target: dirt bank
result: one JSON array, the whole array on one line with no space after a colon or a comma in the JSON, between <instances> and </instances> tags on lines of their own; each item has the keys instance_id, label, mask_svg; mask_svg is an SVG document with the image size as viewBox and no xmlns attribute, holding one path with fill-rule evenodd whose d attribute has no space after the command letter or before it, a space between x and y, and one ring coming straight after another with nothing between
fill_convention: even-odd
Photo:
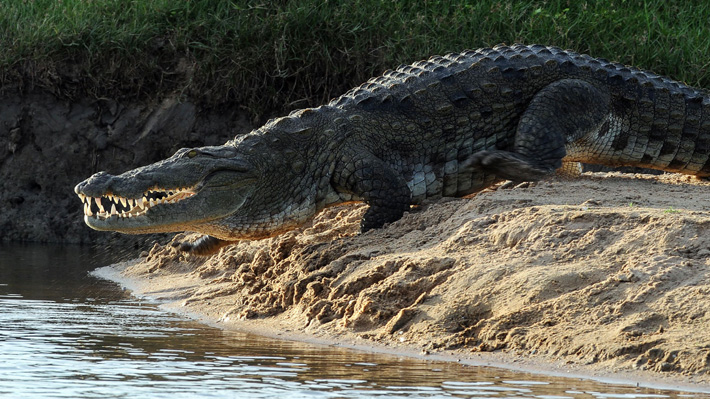
<instances>
[{"instance_id":1,"label":"dirt bank","mask_svg":"<svg viewBox=\"0 0 710 399\"><path fill-rule=\"evenodd\" d=\"M186 310L220 322L226 327L247 327L302 334L344 341L357 341L404 347L426 353L446 352L465 357L484 352L502 353L599 373L635 370L654 380L663 376L680 377L695 383L710 384L710 238L709 183L678 175L651 176L614 173L586 173L581 179L545 181L531 187L497 188L467 199L442 200L416 209L391 226L361 235L355 234L364 206L347 206L328 209L303 228L268 240L245 242L226 248L212 258L185 257L170 246L155 246L135 264L125 265L124 276L141 281L141 293L175 300Z\"/></svg>"}]
</instances>

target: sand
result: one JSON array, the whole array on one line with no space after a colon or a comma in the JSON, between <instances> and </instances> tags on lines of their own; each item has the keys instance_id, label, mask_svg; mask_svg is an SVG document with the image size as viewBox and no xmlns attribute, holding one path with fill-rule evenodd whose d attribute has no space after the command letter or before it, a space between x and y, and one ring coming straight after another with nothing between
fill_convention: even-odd
<instances>
[{"instance_id":1,"label":"sand","mask_svg":"<svg viewBox=\"0 0 710 399\"><path fill-rule=\"evenodd\" d=\"M600 377L619 376L646 381L684 382L710 388L710 182L676 174L654 175L610 173L586 173L579 179L556 178L534 184L499 185L469 198L439 200L413 209L396 223L362 235L357 232L364 205L352 205L329 208L304 227L271 239L238 243L209 258L184 255L170 245L154 247L137 260L114 266L138 293L168 300L172 306L227 328L236 328L292 337L309 337L350 345L399 350L424 356L444 354L460 360L538 368ZM178 234L173 242L195 239L196 235Z\"/></svg>"}]
</instances>

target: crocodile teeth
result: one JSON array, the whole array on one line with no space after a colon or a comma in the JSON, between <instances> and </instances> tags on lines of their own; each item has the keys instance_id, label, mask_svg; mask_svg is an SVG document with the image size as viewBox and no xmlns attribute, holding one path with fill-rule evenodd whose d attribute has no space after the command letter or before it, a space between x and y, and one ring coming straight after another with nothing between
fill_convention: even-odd
<instances>
[{"instance_id":1,"label":"crocodile teeth","mask_svg":"<svg viewBox=\"0 0 710 399\"><path fill-rule=\"evenodd\" d=\"M195 195L190 188L185 188L166 190L156 188L147 191L140 197L136 199L123 197L108 193L100 197L90 197L83 194L78 195L83 204L83 210L86 217L92 217L104 220L114 217L121 218L130 218L143 215L153 206L164 204L173 204ZM107 208L111 208L107 212Z\"/></svg>"},{"instance_id":2,"label":"crocodile teeth","mask_svg":"<svg viewBox=\"0 0 710 399\"><path fill-rule=\"evenodd\" d=\"M100 212L104 213L106 212L103 206L100 198L94 198L95 201L100 211Z\"/></svg>"}]
</instances>

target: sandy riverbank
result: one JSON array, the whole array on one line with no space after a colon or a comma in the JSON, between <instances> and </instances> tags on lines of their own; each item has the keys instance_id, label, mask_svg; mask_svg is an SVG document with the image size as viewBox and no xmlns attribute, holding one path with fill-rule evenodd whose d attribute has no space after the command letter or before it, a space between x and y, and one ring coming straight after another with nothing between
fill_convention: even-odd
<instances>
[{"instance_id":1,"label":"sandy riverbank","mask_svg":"<svg viewBox=\"0 0 710 399\"><path fill-rule=\"evenodd\" d=\"M268 240L239 243L209 258L185 256L168 245L147 250L139 260L117 265L103 276L124 282L138 294L168 300L167 306L219 325L298 339L332 342L369 349L392 350L425 356L449 355L468 362L565 374L588 375L598 379L619 378L650 384L693 384L700 389L710 389L710 183L679 175L648 176L613 173L587 173L581 179L544 181L533 186L488 190L472 198L443 200L413 210L401 220L381 230L356 235L364 206L347 206L328 209L303 228Z\"/></svg>"}]
</instances>

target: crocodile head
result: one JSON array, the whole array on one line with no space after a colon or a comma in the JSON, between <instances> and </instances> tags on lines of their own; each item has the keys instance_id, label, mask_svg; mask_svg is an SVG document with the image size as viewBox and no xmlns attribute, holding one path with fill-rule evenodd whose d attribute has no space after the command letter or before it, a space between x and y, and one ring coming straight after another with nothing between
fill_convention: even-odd
<instances>
[{"instance_id":1,"label":"crocodile head","mask_svg":"<svg viewBox=\"0 0 710 399\"><path fill-rule=\"evenodd\" d=\"M337 158L321 148L327 142L329 150L336 141L323 139L315 127L325 119L323 110L308 112L304 110L292 116L274 119L258 129L229 141L225 145L178 150L171 158L117 175L100 172L78 184L75 189L84 206L84 220L91 228L132 234L189 231L205 234L226 241L271 237L300 226L315 215L326 204L336 203L339 198L329 180Z\"/></svg>"},{"instance_id":2,"label":"crocodile head","mask_svg":"<svg viewBox=\"0 0 710 399\"><path fill-rule=\"evenodd\" d=\"M190 230L220 236L227 227L223 226L224 217L235 213L252 194L259 176L259 169L233 145L181 149L168 159L117 175L99 172L77 185L75 189L84 206L84 221L93 229L135 234L142 233L169 232Z\"/></svg>"}]
</instances>

